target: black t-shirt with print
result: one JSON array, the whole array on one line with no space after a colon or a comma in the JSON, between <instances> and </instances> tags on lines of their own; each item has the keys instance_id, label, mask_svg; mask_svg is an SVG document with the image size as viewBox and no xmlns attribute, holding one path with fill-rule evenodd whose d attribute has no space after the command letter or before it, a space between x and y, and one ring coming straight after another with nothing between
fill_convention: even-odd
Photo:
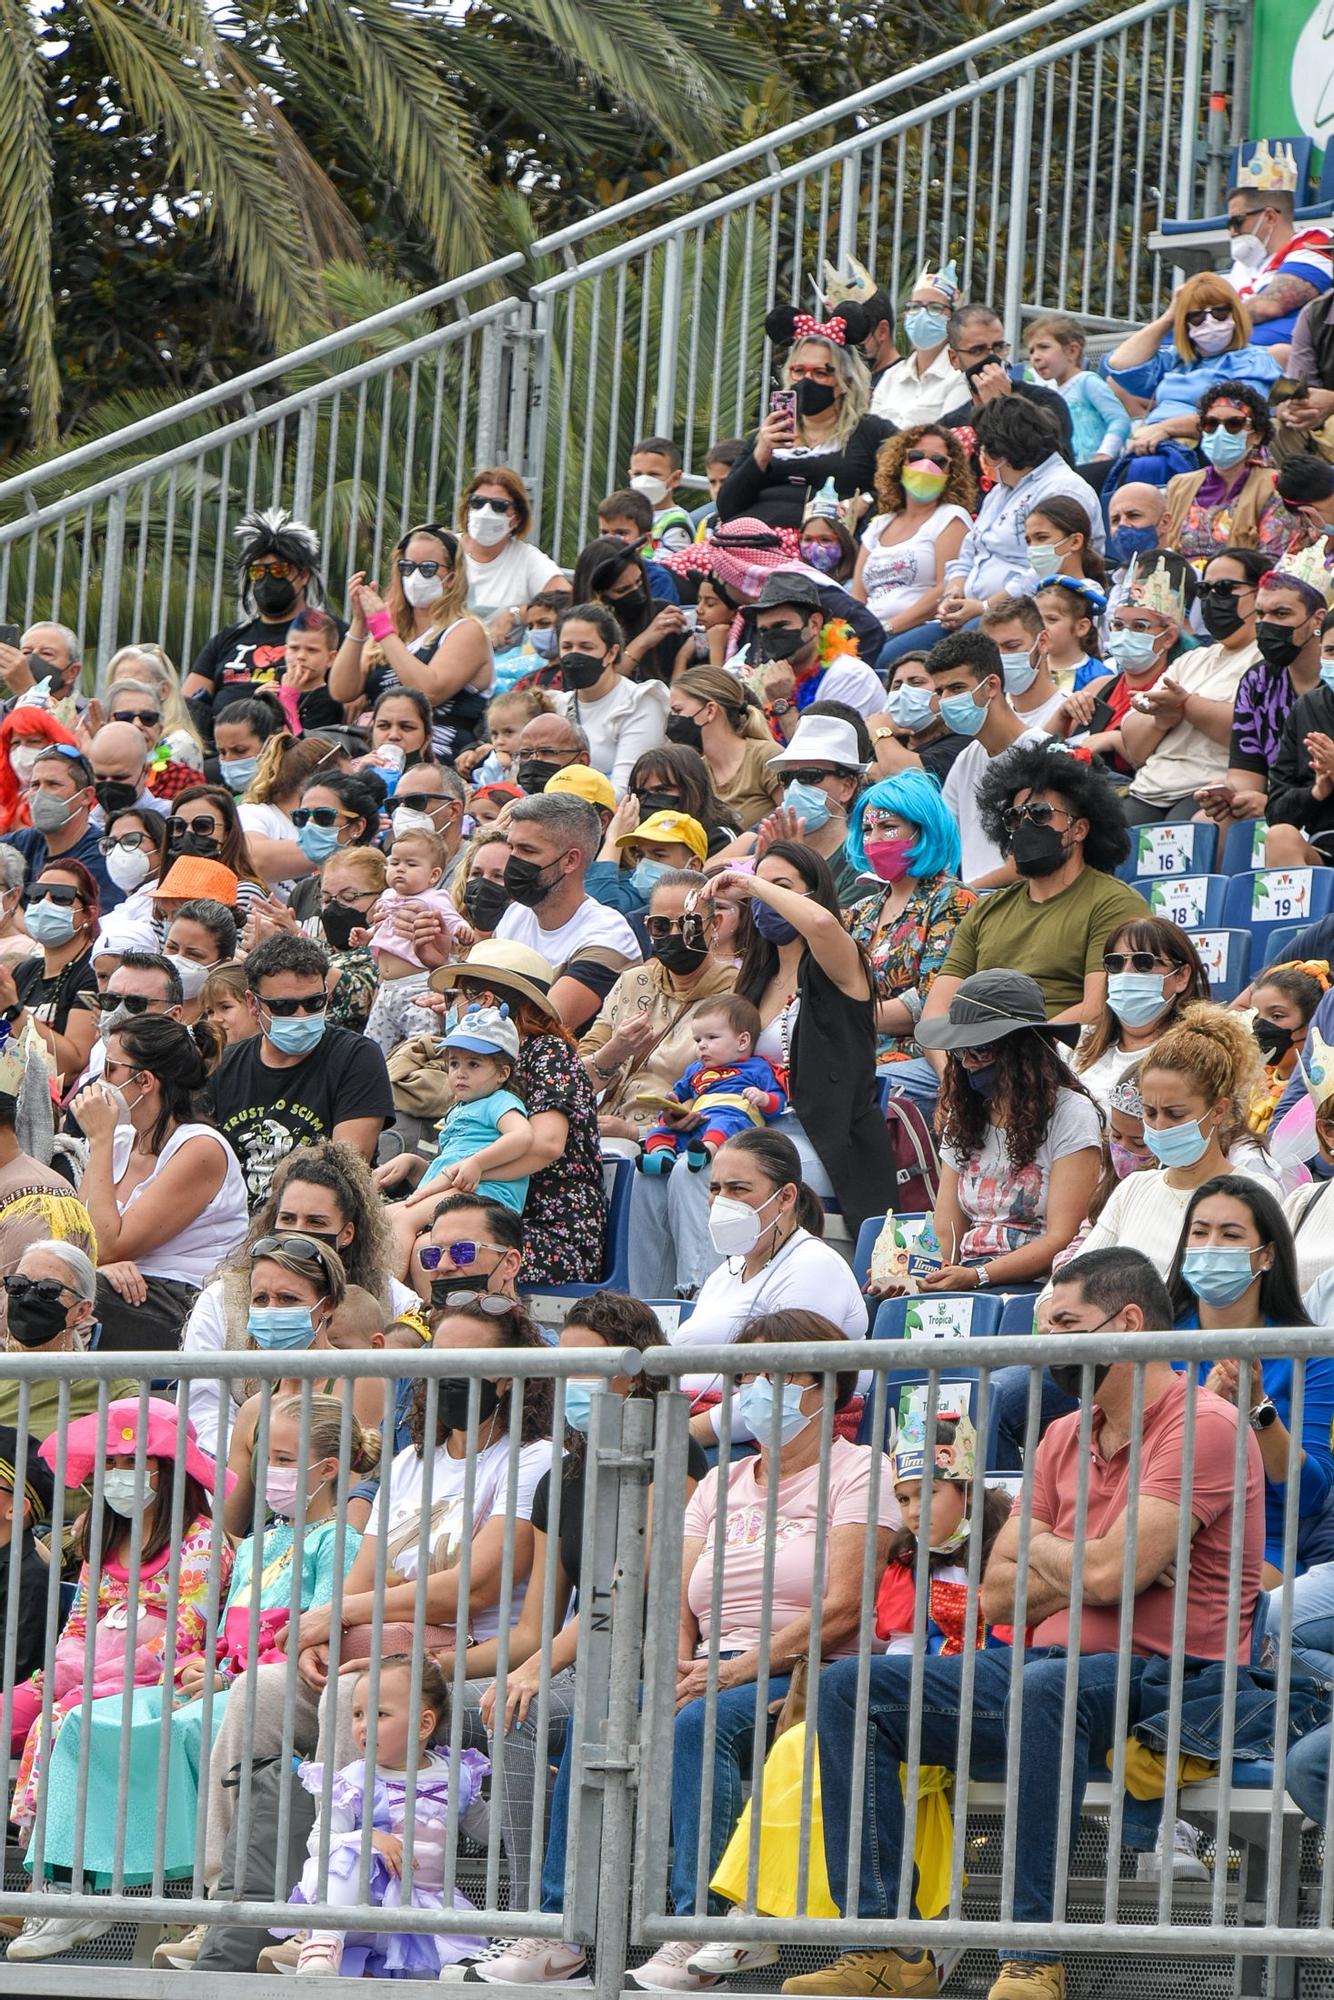
<instances>
[{"instance_id":1,"label":"black t-shirt with print","mask_svg":"<svg viewBox=\"0 0 1334 2000\"><path fill-rule=\"evenodd\" d=\"M207 680L212 687L215 716L224 704L220 699L225 693L228 702L246 697L256 686L275 686L281 679L286 667L286 640L296 612L291 619L273 622L254 617L223 629L207 641L192 664L191 673ZM340 642L347 630L343 621L337 620Z\"/></svg>"},{"instance_id":2,"label":"black t-shirt with print","mask_svg":"<svg viewBox=\"0 0 1334 2000\"><path fill-rule=\"evenodd\" d=\"M310 1055L290 1067L276 1068L262 1062L263 1037L257 1034L229 1047L211 1081L208 1098L215 1122L240 1161L252 1210L268 1196L274 1168L288 1152L332 1135L337 1124L374 1115L387 1124L396 1114L385 1060L378 1047L361 1036L331 1025Z\"/></svg>"}]
</instances>

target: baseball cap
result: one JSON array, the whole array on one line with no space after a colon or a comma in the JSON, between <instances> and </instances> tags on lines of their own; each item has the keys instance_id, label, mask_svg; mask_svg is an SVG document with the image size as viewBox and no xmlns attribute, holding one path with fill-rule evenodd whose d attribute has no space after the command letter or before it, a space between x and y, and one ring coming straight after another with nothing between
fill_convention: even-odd
<instances>
[{"instance_id":1,"label":"baseball cap","mask_svg":"<svg viewBox=\"0 0 1334 2000\"><path fill-rule=\"evenodd\" d=\"M617 847L640 841L668 842L684 845L702 862L708 855L708 839L705 830L694 817L682 812L664 809L651 813L632 830L618 837Z\"/></svg>"},{"instance_id":2,"label":"baseball cap","mask_svg":"<svg viewBox=\"0 0 1334 2000\"><path fill-rule=\"evenodd\" d=\"M605 775L589 766L576 764L564 767L548 780L542 790L549 794L571 794L596 807L614 811L617 801L614 789Z\"/></svg>"}]
</instances>

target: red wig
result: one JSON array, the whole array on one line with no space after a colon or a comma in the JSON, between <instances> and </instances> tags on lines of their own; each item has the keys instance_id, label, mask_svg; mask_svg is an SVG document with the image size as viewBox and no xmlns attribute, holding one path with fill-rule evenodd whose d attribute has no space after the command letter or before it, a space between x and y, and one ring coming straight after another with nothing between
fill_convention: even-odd
<instances>
[{"instance_id":1,"label":"red wig","mask_svg":"<svg viewBox=\"0 0 1334 2000\"><path fill-rule=\"evenodd\" d=\"M74 734L46 710L35 705L14 708L0 723L0 833L31 825L26 798L12 769L11 752L17 742L29 747L44 748L56 743L81 748Z\"/></svg>"}]
</instances>

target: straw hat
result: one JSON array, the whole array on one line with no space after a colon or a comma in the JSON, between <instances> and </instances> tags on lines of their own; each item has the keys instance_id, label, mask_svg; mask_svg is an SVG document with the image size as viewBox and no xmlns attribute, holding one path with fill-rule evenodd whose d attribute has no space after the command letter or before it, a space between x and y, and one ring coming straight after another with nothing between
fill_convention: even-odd
<instances>
[{"instance_id":1,"label":"straw hat","mask_svg":"<svg viewBox=\"0 0 1334 2000\"><path fill-rule=\"evenodd\" d=\"M428 980L431 989L439 992L450 991L461 978L515 993L531 1001L553 1020L559 1020L559 1014L548 996L556 977L555 969L540 953L516 942L493 938L474 945L466 958L435 969Z\"/></svg>"}]
</instances>

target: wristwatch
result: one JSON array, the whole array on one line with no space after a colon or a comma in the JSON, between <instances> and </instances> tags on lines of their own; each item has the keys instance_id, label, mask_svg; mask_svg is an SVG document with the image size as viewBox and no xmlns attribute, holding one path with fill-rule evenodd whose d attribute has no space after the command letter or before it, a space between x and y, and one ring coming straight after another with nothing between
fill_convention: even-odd
<instances>
[{"instance_id":1,"label":"wristwatch","mask_svg":"<svg viewBox=\"0 0 1334 2000\"><path fill-rule=\"evenodd\" d=\"M1257 1432L1265 1430L1278 1421L1278 1412L1271 1399L1265 1398L1250 1411L1249 1420L1251 1428Z\"/></svg>"}]
</instances>

